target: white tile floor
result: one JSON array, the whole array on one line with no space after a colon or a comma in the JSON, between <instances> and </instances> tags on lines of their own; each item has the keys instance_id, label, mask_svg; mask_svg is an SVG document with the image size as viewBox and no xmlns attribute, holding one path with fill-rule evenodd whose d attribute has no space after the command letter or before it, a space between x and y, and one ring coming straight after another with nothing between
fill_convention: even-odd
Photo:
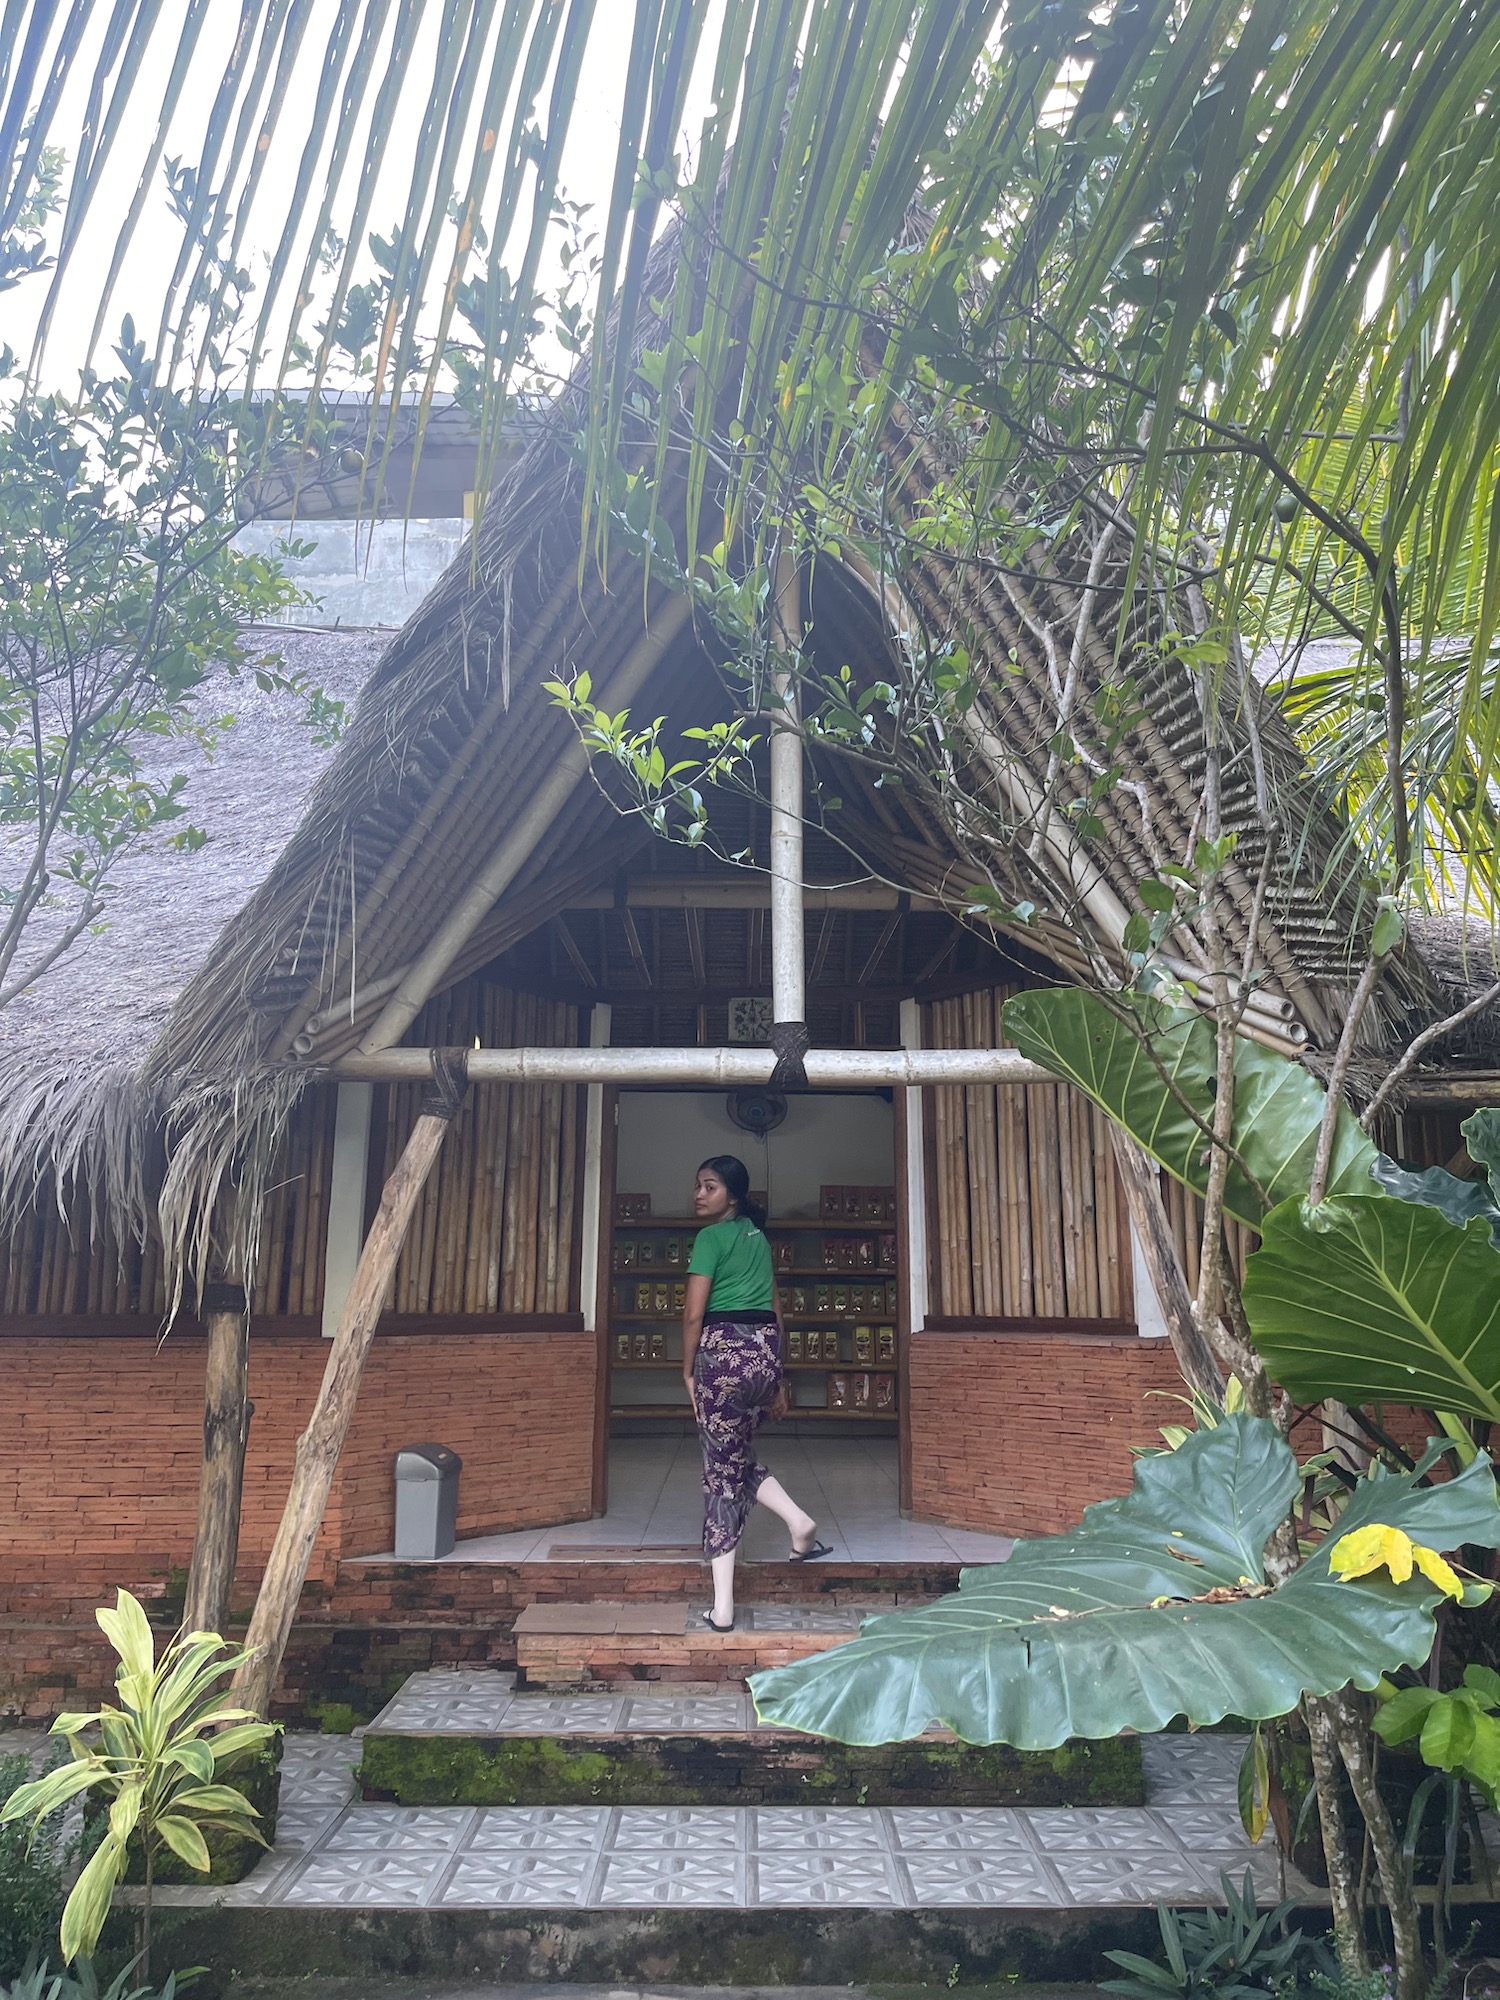
<instances>
[{"instance_id":1,"label":"white tile floor","mask_svg":"<svg viewBox=\"0 0 1500 2000\"><path fill-rule=\"evenodd\" d=\"M179 1889L163 1892L162 1901L290 1907L755 1907L836 1906L1071 1908L1219 1900L1221 1872L1252 1871L1263 1901L1280 1893L1276 1855L1268 1840L1253 1850L1244 1839L1233 1800L1242 1738L1149 1738L1143 1745L1150 1804L1141 1809L604 1807L448 1808L361 1804L354 1800L355 1741L319 1737L287 1740L277 1844L247 1881L230 1890Z\"/></svg>"},{"instance_id":2,"label":"white tile floor","mask_svg":"<svg viewBox=\"0 0 1500 2000\"><path fill-rule=\"evenodd\" d=\"M893 1439L795 1437L767 1431L758 1442L758 1455L799 1503L816 1516L821 1537L842 1559L981 1563L1005 1560L1013 1543L1008 1538L903 1520L898 1510L897 1445ZM696 1437L661 1436L614 1439L609 1454L609 1510L603 1517L559 1526L463 1540L446 1560L513 1562L566 1558L571 1547L680 1548L697 1546L702 1526L701 1465ZM741 1549L746 1561L782 1560L789 1550L785 1528L763 1507L754 1508Z\"/></svg>"}]
</instances>

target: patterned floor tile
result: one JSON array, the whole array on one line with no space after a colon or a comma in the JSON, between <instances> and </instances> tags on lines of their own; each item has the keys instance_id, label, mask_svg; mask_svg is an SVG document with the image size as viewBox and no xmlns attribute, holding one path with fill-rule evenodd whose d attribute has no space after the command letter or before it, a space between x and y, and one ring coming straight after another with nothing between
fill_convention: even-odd
<instances>
[{"instance_id":1,"label":"patterned floor tile","mask_svg":"<svg viewBox=\"0 0 1500 2000\"><path fill-rule=\"evenodd\" d=\"M623 1704L621 1698L559 1697L522 1694L515 1697L505 1716L505 1733L547 1734L610 1733L619 1727Z\"/></svg>"},{"instance_id":2,"label":"patterned floor tile","mask_svg":"<svg viewBox=\"0 0 1500 2000\"><path fill-rule=\"evenodd\" d=\"M1213 1805L1187 1804L1153 1808L1151 1817L1165 1827L1188 1852L1207 1848L1230 1850L1249 1846L1237 1804L1222 1803Z\"/></svg>"},{"instance_id":3,"label":"patterned floor tile","mask_svg":"<svg viewBox=\"0 0 1500 2000\"><path fill-rule=\"evenodd\" d=\"M376 1853L452 1853L462 1845L475 1817L473 1808L411 1807L371 1804L350 1806L321 1844L323 1854Z\"/></svg>"},{"instance_id":4,"label":"patterned floor tile","mask_svg":"<svg viewBox=\"0 0 1500 2000\"><path fill-rule=\"evenodd\" d=\"M406 1731L441 1733L486 1733L502 1729L515 1697L505 1691L484 1694L457 1694L448 1696L431 1693L413 1696L398 1696L377 1719L379 1732Z\"/></svg>"},{"instance_id":5,"label":"patterned floor tile","mask_svg":"<svg viewBox=\"0 0 1500 2000\"><path fill-rule=\"evenodd\" d=\"M1218 1896L1218 1880L1184 1856L1167 1852L1142 1854L1071 1852L1057 1852L1051 1857L1071 1902L1083 1906L1128 1903L1150 1904L1160 1899L1182 1898L1202 1903Z\"/></svg>"},{"instance_id":6,"label":"patterned floor tile","mask_svg":"<svg viewBox=\"0 0 1500 2000\"><path fill-rule=\"evenodd\" d=\"M657 1697L632 1697L626 1703L621 1728L626 1731L709 1732L739 1730L746 1726L744 1696L737 1694L711 1696Z\"/></svg>"},{"instance_id":7,"label":"patterned floor tile","mask_svg":"<svg viewBox=\"0 0 1500 2000\"><path fill-rule=\"evenodd\" d=\"M885 1854L844 1851L836 1853L758 1853L752 1861L752 1904L794 1906L820 1905L854 1907L905 1905L906 1890L892 1860Z\"/></svg>"},{"instance_id":8,"label":"patterned floor tile","mask_svg":"<svg viewBox=\"0 0 1500 2000\"><path fill-rule=\"evenodd\" d=\"M423 1903L448 1860L439 1853L394 1856L376 1853L318 1854L301 1864L286 1886L278 1891L274 1901L296 1906L387 1907L417 1907Z\"/></svg>"},{"instance_id":9,"label":"patterned floor tile","mask_svg":"<svg viewBox=\"0 0 1500 2000\"><path fill-rule=\"evenodd\" d=\"M441 1905L479 1907L525 1904L577 1907L586 1899L596 1861L592 1851L585 1850L545 1852L469 1852L461 1856L434 1902Z\"/></svg>"},{"instance_id":10,"label":"patterned floor tile","mask_svg":"<svg viewBox=\"0 0 1500 2000\"><path fill-rule=\"evenodd\" d=\"M747 1831L745 1811L733 1808L695 1807L619 1807L616 1821L605 1842L615 1852L642 1850L713 1850L717 1852L738 1852L744 1845Z\"/></svg>"},{"instance_id":11,"label":"patterned floor tile","mask_svg":"<svg viewBox=\"0 0 1500 2000\"><path fill-rule=\"evenodd\" d=\"M469 1854L496 1853L521 1850L582 1850L591 1853L600 1845L609 1821L609 1809L604 1807L500 1807L481 1810L467 1849Z\"/></svg>"},{"instance_id":12,"label":"patterned floor tile","mask_svg":"<svg viewBox=\"0 0 1500 2000\"><path fill-rule=\"evenodd\" d=\"M278 1807L274 1847L277 1854L305 1853L333 1826L343 1808L331 1804L314 1805L282 1804Z\"/></svg>"},{"instance_id":13,"label":"patterned floor tile","mask_svg":"<svg viewBox=\"0 0 1500 2000\"><path fill-rule=\"evenodd\" d=\"M1009 1851L985 1853L907 1853L901 1862L911 1884L911 1901L915 1906L973 1904L1029 1907L1062 1905L1066 1897L1050 1869L1039 1857Z\"/></svg>"},{"instance_id":14,"label":"patterned floor tile","mask_svg":"<svg viewBox=\"0 0 1500 2000\"><path fill-rule=\"evenodd\" d=\"M1238 1771L1247 1739L1241 1736L1197 1734L1147 1736L1141 1740L1141 1754L1148 1801L1151 1805L1233 1803L1237 1795Z\"/></svg>"},{"instance_id":15,"label":"patterned floor tile","mask_svg":"<svg viewBox=\"0 0 1500 2000\"><path fill-rule=\"evenodd\" d=\"M606 1855L594 1903L606 1906L652 1906L661 1904L740 1907L745 1901L744 1858L735 1853L685 1853L641 1851Z\"/></svg>"},{"instance_id":16,"label":"patterned floor tile","mask_svg":"<svg viewBox=\"0 0 1500 2000\"><path fill-rule=\"evenodd\" d=\"M1143 1848L1173 1853L1179 1846L1163 1824L1136 1808L1097 1808L1093 1809L1029 1809L1027 1820L1040 1846L1047 1852L1079 1850L1131 1854Z\"/></svg>"},{"instance_id":17,"label":"patterned floor tile","mask_svg":"<svg viewBox=\"0 0 1500 2000\"><path fill-rule=\"evenodd\" d=\"M813 1849L863 1850L888 1850L888 1835L879 1813L858 1806L838 1808L754 1808L752 1838L755 1850L763 1854L796 1851L803 1851Z\"/></svg>"},{"instance_id":18,"label":"patterned floor tile","mask_svg":"<svg viewBox=\"0 0 1500 2000\"><path fill-rule=\"evenodd\" d=\"M345 1748L342 1761L339 1765L293 1764L282 1763L281 1800L286 1808L337 1808L352 1800L356 1792L354 1772L358 1760L357 1753Z\"/></svg>"},{"instance_id":19,"label":"patterned floor tile","mask_svg":"<svg viewBox=\"0 0 1500 2000\"><path fill-rule=\"evenodd\" d=\"M783 1604L742 1607L739 1614L741 1623L756 1631L771 1632L799 1631L825 1633L838 1632L858 1632L862 1614L853 1610L836 1607L821 1608Z\"/></svg>"},{"instance_id":20,"label":"patterned floor tile","mask_svg":"<svg viewBox=\"0 0 1500 2000\"><path fill-rule=\"evenodd\" d=\"M895 1844L902 1853L942 1850L982 1850L990 1854L1036 1852L1026 1813L1010 1808L920 1808L898 1807L889 1810Z\"/></svg>"}]
</instances>

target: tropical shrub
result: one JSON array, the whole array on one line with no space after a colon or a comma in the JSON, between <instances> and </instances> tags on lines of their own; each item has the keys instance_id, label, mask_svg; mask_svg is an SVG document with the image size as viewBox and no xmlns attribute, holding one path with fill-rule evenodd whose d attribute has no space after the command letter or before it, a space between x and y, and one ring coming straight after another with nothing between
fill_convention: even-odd
<instances>
[{"instance_id":1,"label":"tropical shrub","mask_svg":"<svg viewBox=\"0 0 1500 2000\"><path fill-rule=\"evenodd\" d=\"M1127 1977L1100 1982L1104 1990L1131 1996L1131 2000L1248 2000L1267 1993L1283 1994L1320 1978L1329 1991L1337 1990L1338 1964L1324 1942L1287 1926L1296 1901L1290 1898L1267 1912L1259 1912L1253 1877L1248 1870L1238 1891L1227 1873L1220 1875L1226 1909L1178 1912L1159 1904L1157 1910L1165 1963L1160 1963L1128 1951L1110 1950L1103 1955L1126 1972Z\"/></svg>"},{"instance_id":2,"label":"tropical shrub","mask_svg":"<svg viewBox=\"0 0 1500 2000\"><path fill-rule=\"evenodd\" d=\"M215 1826L258 1840L255 1809L241 1791L222 1782L223 1776L274 1739L277 1730L224 1703L221 1683L246 1657L214 1633L179 1634L157 1662L151 1629L139 1602L122 1588L114 1611L101 1609L95 1616L121 1661L115 1674L119 1705L90 1714L64 1714L52 1727L72 1751L71 1761L16 1791L0 1811L0 1827L27 1819L38 1825L70 1800L88 1795L109 1801L108 1825L64 1906L59 1935L65 1962L92 1952L134 1848L144 1855L145 1879L141 1929L141 1965L149 1979L152 1880L156 1858L164 1848L204 1874L211 1864L204 1830Z\"/></svg>"},{"instance_id":3,"label":"tropical shrub","mask_svg":"<svg viewBox=\"0 0 1500 2000\"><path fill-rule=\"evenodd\" d=\"M0 1986L0 2000L173 2000L180 1987L185 1987L194 1974L170 1974L162 1988L156 1989L147 1983L131 1984L141 1959L133 1958L106 1987L101 1989L90 1958L79 1957L71 1973L54 1972L46 1962L30 1968L8 1986Z\"/></svg>"}]
</instances>

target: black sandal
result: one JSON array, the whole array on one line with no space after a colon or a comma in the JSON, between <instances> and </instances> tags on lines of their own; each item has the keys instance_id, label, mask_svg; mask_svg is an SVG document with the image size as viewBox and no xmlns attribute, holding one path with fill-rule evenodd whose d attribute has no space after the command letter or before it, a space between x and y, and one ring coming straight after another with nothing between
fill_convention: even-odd
<instances>
[{"instance_id":1,"label":"black sandal","mask_svg":"<svg viewBox=\"0 0 1500 2000\"><path fill-rule=\"evenodd\" d=\"M705 1625L716 1634L723 1635L733 1632L735 1628L735 1621L733 1617L727 1625L720 1625L715 1622L710 1611L706 1610L702 1614L702 1618Z\"/></svg>"},{"instance_id":2,"label":"black sandal","mask_svg":"<svg viewBox=\"0 0 1500 2000\"><path fill-rule=\"evenodd\" d=\"M832 1551L830 1546L824 1544L815 1538L811 1546L803 1551L792 1550L789 1560L795 1563L802 1563L830 1555Z\"/></svg>"}]
</instances>

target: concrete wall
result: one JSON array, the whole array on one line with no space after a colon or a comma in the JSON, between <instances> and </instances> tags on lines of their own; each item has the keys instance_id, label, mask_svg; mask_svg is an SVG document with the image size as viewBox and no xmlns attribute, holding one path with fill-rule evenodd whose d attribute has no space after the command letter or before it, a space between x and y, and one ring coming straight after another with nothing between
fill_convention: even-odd
<instances>
[{"instance_id":1,"label":"concrete wall","mask_svg":"<svg viewBox=\"0 0 1500 2000\"><path fill-rule=\"evenodd\" d=\"M789 1098L787 1118L763 1142L731 1122L724 1092L624 1092L620 1093L616 1187L622 1191L650 1193L655 1215L689 1216L695 1169L704 1158L721 1153L735 1154L746 1163L752 1187L767 1190L771 1215L785 1219L816 1218L822 1184L891 1186L895 1181L893 1107L878 1095L834 1094Z\"/></svg>"},{"instance_id":2,"label":"concrete wall","mask_svg":"<svg viewBox=\"0 0 1500 2000\"><path fill-rule=\"evenodd\" d=\"M261 521L248 524L235 536L235 546L245 553L270 554L289 537L316 546L308 557L282 563L287 574L319 601L287 611L282 622L299 627L400 627L415 612L465 545L469 524L460 517L422 520L365 522L342 520L299 522Z\"/></svg>"}]
</instances>

